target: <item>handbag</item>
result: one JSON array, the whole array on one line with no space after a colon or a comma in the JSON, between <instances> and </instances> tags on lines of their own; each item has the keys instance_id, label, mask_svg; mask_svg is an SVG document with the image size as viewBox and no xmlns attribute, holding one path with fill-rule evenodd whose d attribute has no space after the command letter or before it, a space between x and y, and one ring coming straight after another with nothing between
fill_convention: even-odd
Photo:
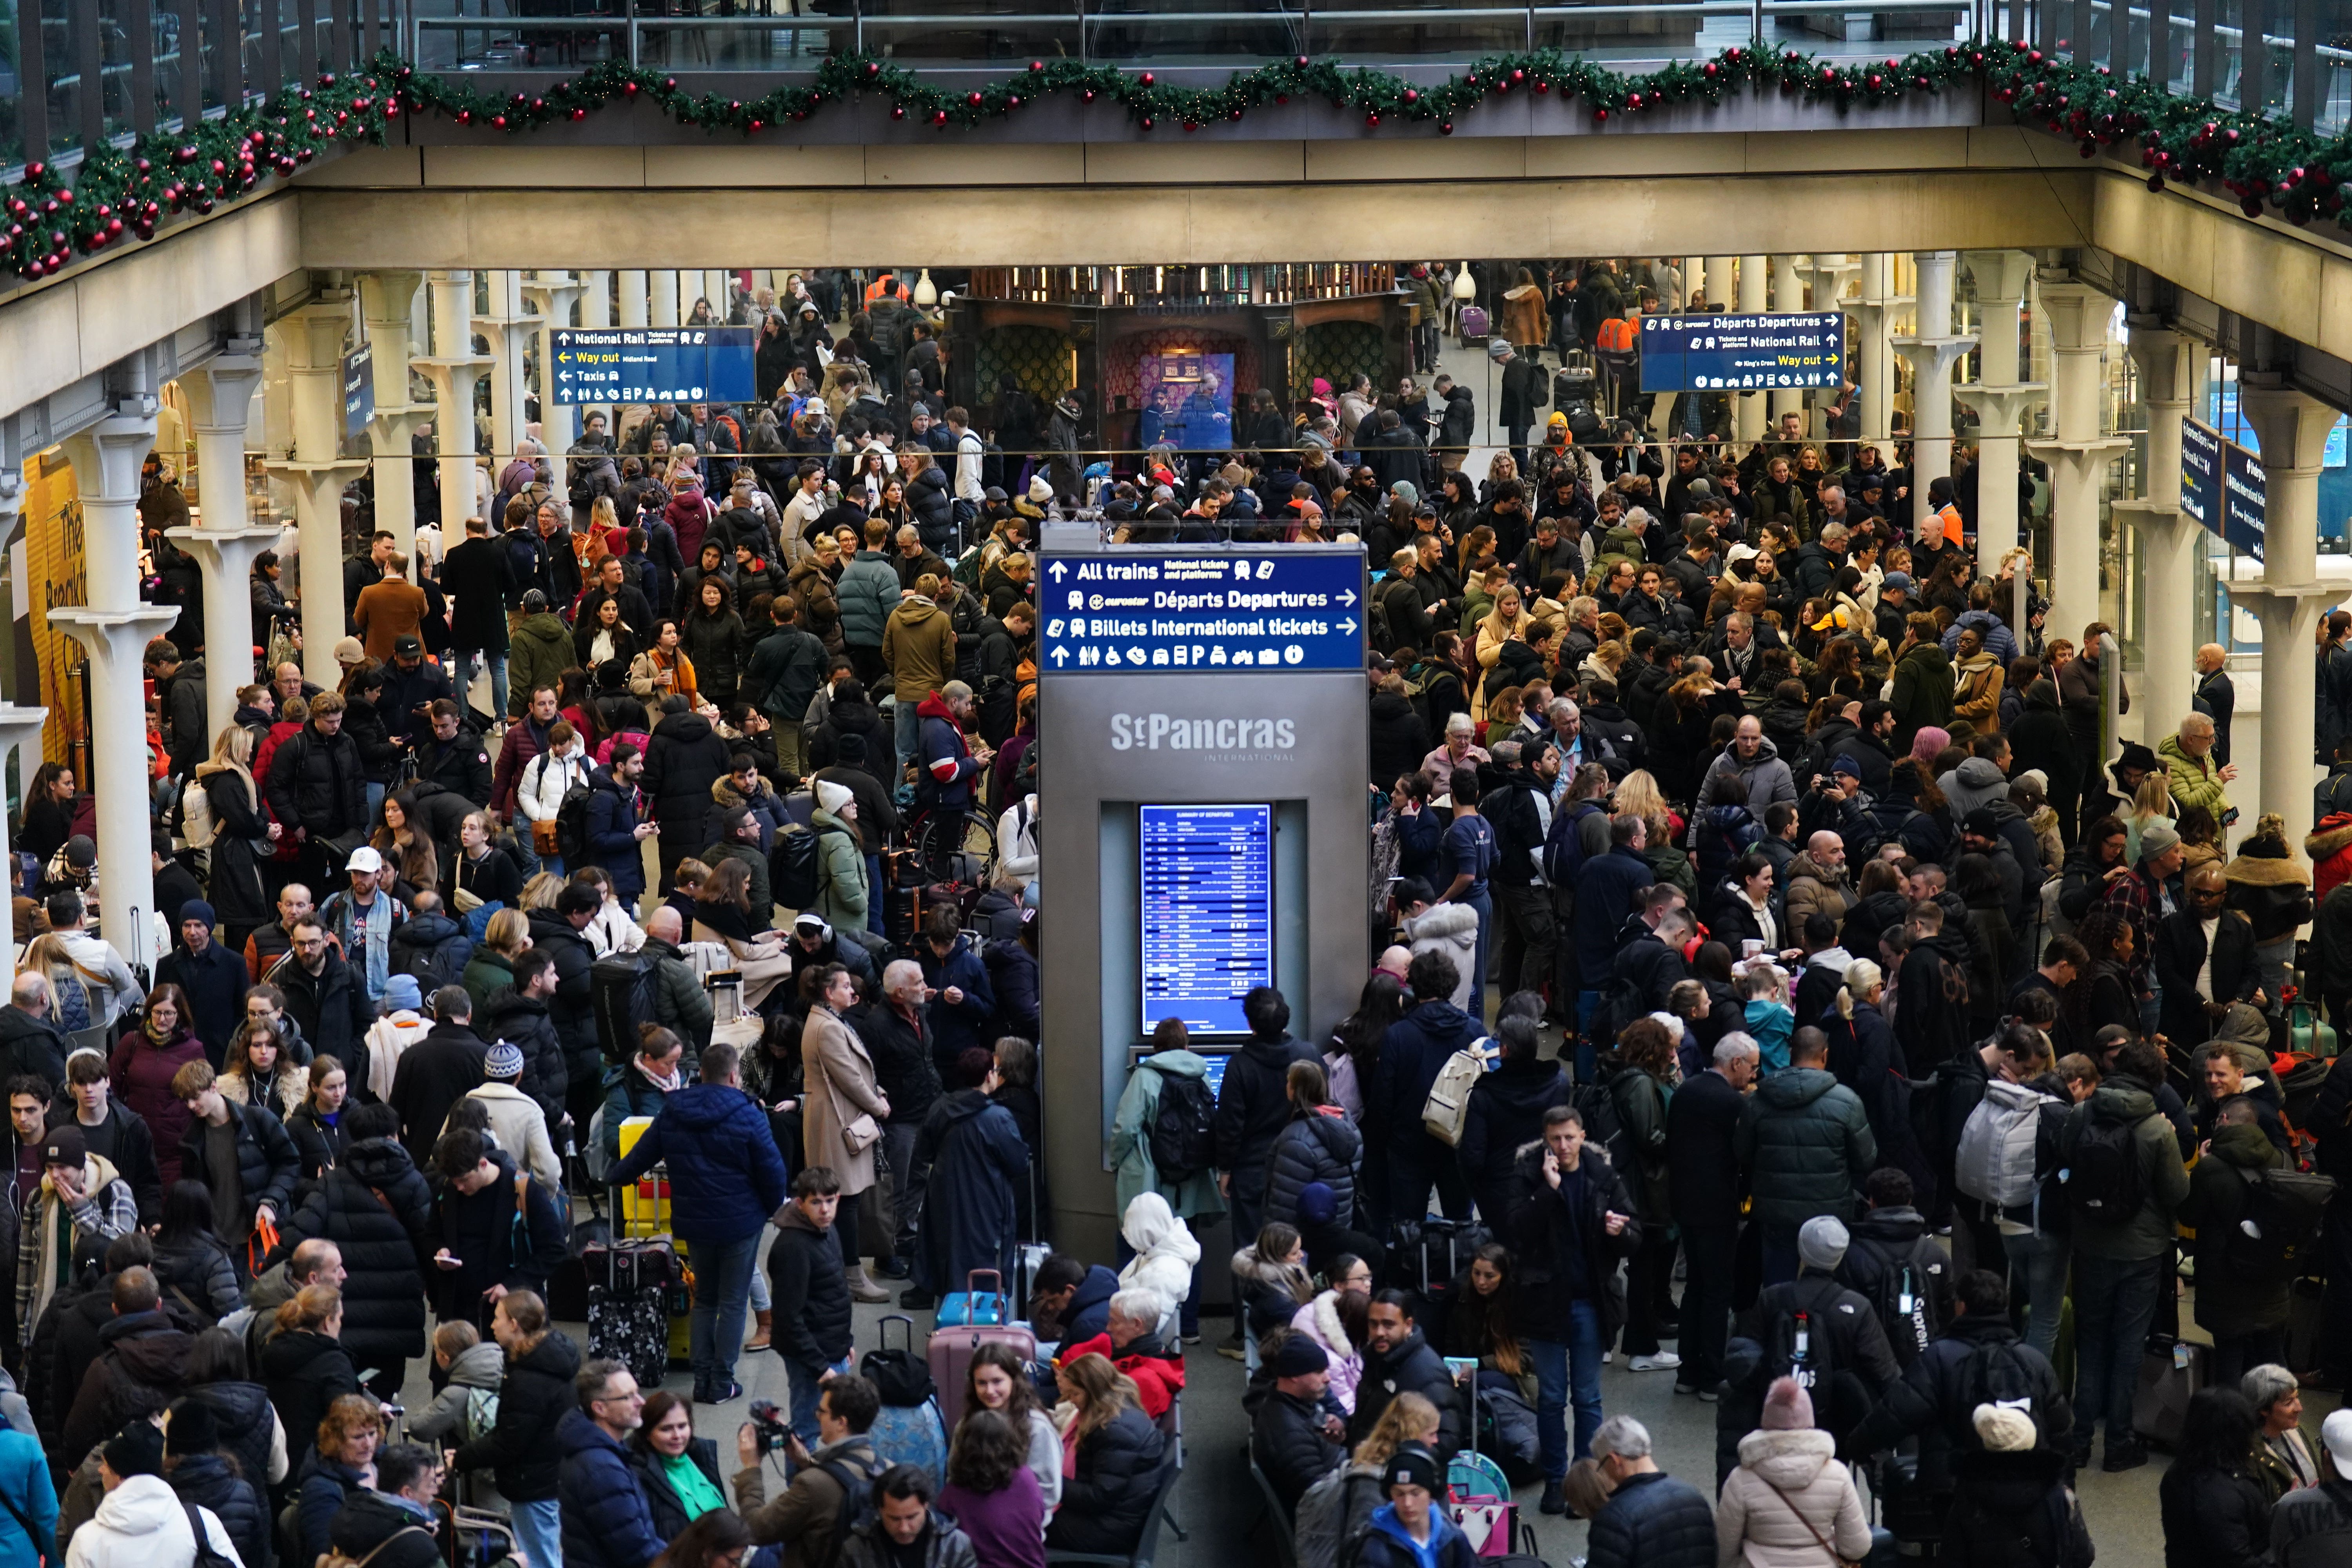
<instances>
[{"instance_id":1,"label":"handbag","mask_svg":"<svg viewBox=\"0 0 2352 1568\"><path fill-rule=\"evenodd\" d=\"M864 1153L882 1138L879 1127L870 1113L861 1112L855 1119L843 1124L842 1130L844 1141L853 1153Z\"/></svg>"},{"instance_id":2,"label":"handbag","mask_svg":"<svg viewBox=\"0 0 2352 1568\"><path fill-rule=\"evenodd\" d=\"M541 857L554 857L560 853L558 836L559 825L555 819L533 819L530 822L532 850Z\"/></svg>"},{"instance_id":3,"label":"handbag","mask_svg":"<svg viewBox=\"0 0 2352 1568\"><path fill-rule=\"evenodd\" d=\"M1863 1561L1846 1556L1836 1550L1830 1541L1801 1511L1780 1488L1757 1472L1751 1472L1774 1493L1797 1521L1840 1568L1865 1568Z\"/></svg>"},{"instance_id":4,"label":"handbag","mask_svg":"<svg viewBox=\"0 0 2352 1568\"><path fill-rule=\"evenodd\" d=\"M266 1260L276 1251L279 1244L279 1234L272 1219L257 1214L254 1229L247 1242L248 1278L258 1278L265 1270Z\"/></svg>"}]
</instances>

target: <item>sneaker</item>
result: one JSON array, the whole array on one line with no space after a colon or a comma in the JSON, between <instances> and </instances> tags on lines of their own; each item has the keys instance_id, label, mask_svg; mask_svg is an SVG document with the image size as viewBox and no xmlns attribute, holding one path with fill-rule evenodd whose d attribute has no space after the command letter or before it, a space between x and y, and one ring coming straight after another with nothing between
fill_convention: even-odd
<instances>
[{"instance_id":1,"label":"sneaker","mask_svg":"<svg viewBox=\"0 0 2352 1568\"><path fill-rule=\"evenodd\" d=\"M1181 1334L1179 1339L1183 1345L1196 1345L1202 1342L1202 1335L1196 1331Z\"/></svg>"},{"instance_id":2,"label":"sneaker","mask_svg":"<svg viewBox=\"0 0 2352 1568\"><path fill-rule=\"evenodd\" d=\"M722 1390L698 1390L694 1396L695 1403L716 1405L722 1405L741 1397L743 1392L740 1384L731 1383Z\"/></svg>"},{"instance_id":3,"label":"sneaker","mask_svg":"<svg viewBox=\"0 0 2352 1568\"><path fill-rule=\"evenodd\" d=\"M1613 1359L1613 1351L1604 1349L1601 1358L1603 1366L1611 1364Z\"/></svg>"},{"instance_id":4,"label":"sneaker","mask_svg":"<svg viewBox=\"0 0 2352 1568\"><path fill-rule=\"evenodd\" d=\"M1720 1400L1719 1389L1713 1387L1704 1387L1697 1390L1696 1396L1701 1403L1715 1404Z\"/></svg>"},{"instance_id":5,"label":"sneaker","mask_svg":"<svg viewBox=\"0 0 2352 1568\"><path fill-rule=\"evenodd\" d=\"M2102 1462L2102 1469L2109 1474L2131 1470L2146 1465L2148 1461L2148 1456L2145 1447L2137 1442L2116 1445L2111 1442L2107 1447Z\"/></svg>"},{"instance_id":6,"label":"sneaker","mask_svg":"<svg viewBox=\"0 0 2352 1568\"><path fill-rule=\"evenodd\" d=\"M1676 1395L1693 1395L1698 1392L1697 1385L1687 1382L1677 1381L1673 1387L1673 1393Z\"/></svg>"},{"instance_id":7,"label":"sneaker","mask_svg":"<svg viewBox=\"0 0 2352 1568\"><path fill-rule=\"evenodd\" d=\"M1231 1339L1220 1342L1216 1347L1217 1353L1229 1359L1244 1361L1247 1358L1244 1342L1237 1339Z\"/></svg>"},{"instance_id":8,"label":"sneaker","mask_svg":"<svg viewBox=\"0 0 2352 1568\"><path fill-rule=\"evenodd\" d=\"M1638 1373L1653 1370L1671 1370L1681 1366L1681 1358L1675 1352L1662 1351L1650 1354L1631 1356L1628 1363L1629 1370Z\"/></svg>"},{"instance_id":9,"label":"sneaker","mask_svg":"<svg viewBox=\"0 0 2352 1568\"><path fill-rule=\"evenodd\" d=\"M906 1290L898 1296L898 1304L903 1310L933 1310L937 1305L937 1299L930 1293L918 1288Z\"/></svg>"},{"instance_id":10,"label":"sneaker","mask_svg":"<svg viewBox=\"0 0 2352 1568\"><path fill-rule=\"evenodd\" d=\"M1549 1515L1564 1515L1567 1511L1563 1482L1558 1479L1547 1479L1544 1484L1539 1508L1540 1512Z\"/></svg>"}]
</instances>

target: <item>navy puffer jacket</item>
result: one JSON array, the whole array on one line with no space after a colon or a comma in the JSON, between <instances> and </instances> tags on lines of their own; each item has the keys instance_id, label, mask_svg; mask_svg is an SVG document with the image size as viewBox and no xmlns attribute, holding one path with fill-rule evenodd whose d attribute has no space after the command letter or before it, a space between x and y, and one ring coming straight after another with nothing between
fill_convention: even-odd
<instances>
[{"instance_id":1,"label":"navy puffer jacket","mask_svg":"<svg viewBox=\"0 0 2352 1568\"><path fill-rule=\"evenodd\" d=\"M576 1407L565 1415L556 1429L557 1446L562 1455L559 1486L564 1563L582 1568L646 1568L665 1545L655 1531L651 1511L629 1466L627 1450Z\"/></svg>"},{"instance_id":2,"label":"navy puffer jacket","mask_svg":"<svg viewBox=\"0 0 2352 1568\"><path fill-rule=\"evenodd\" d=\"M1331 1187L1338 1215L1353 1213L1357 1173L1362 1161L1362 1136L1344 1110L1334 1105L1296 1113L1276 1135L1268 1154L1265 1216L1269 1221L1296 1222L1299 1195L1306 1185L1318 1181Z\"/></svg>"},{"instance_id":3,"label":"navy puffer jacket","mask_svg":"<svg viewBox=\"0 0 2352 1568\"><path fill-rule=\"evenodd\" d=\"M374 1138L354 1142L280 1232L280 1255L287 1256L303 1241L320 1237L337 1245L348 1275L342 1286L344 1320L340 1342L359 1366L378 1366L426 1353L425 1285L418 1263L417 1240L430 1230L434 1219L432 1192L403 1145L393 1139Z\"/></svg>"},{"instance_id":4,"label":"navy puffer jacket","mask_svg":"<svg viewBox=\"0 0 2352 1568\"><path fill-rule=\"evenodd\" d=\"M1064 1482L1062 1505L1047 1532L1046 1546L1057 1551L1114 1554L1130 1553L1137 1545L1159 1483L1164 1442L1161 1433L1140 1409L1131 1405L1079 1443L1076 1457L1076 1475Z\"/></svg>"},{"instance_id":5,"label":"navy puffer jacket","mask_svg":"<svg viewBox=\"0 0 2352 1568\"><path fill-rule=\"evenodd\" d=\"M176 1461L168 1479L174 1494L184 1503L195 1504L213 1510L245 1563L257 1565L268 1561L266 1553L271 1522L253 1483L232 1474L228 1463L218 1452L184 1456Z\"/></svg>"},{"instance_id":6,"label":"navy puffer jacket","mask_svg":"<svg viewBox=\"0 0 2352 1568\"><path fill-rule=\"evenodd\" d=\"M677 1235L691 1242L724 1245L757 1237L771 1215L785 1201L787 1176L764 1110L740 1089L699 1082L667 1096L654 1121L611 1175L615 1185L629 1183L657 1162L667 1162L674 1205L672 1224Z\"/></svg>"}]
</instances>

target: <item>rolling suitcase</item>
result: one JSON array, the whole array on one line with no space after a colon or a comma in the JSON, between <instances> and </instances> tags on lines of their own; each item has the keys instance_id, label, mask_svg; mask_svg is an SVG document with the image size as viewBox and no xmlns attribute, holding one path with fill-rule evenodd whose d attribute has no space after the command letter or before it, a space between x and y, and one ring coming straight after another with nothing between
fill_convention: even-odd
<instances>
[{"instance_id":1,"label":"rolling suitcase","mask_svg":"<svg viewBox=\"0 0 2352 1568\"><path fill-rule=\"evenodd\" d=\"M961 1419L971 1357L982 1343L1005 1343L1025 1363L1035 1361L1036 1339L1027 1323L1013 1322L1005 1324L972 1324L936 1328L927 1345L926 1362L939 1394L940 1405L948 1428L952 1429ZM984 1293L978 1290L978 1279L993 1271L976 1271L969 1278L967 1290L962 1293L967 1301ZM1002 1301L1001 1279L998 1276L999 1291L993 1294ZM948 1302L942 1300L942 1313Z\"/></svg>"},{"instance_id":2,"label":"rolling suitcase","mask_svg":"<svg viewBox=\"0 0 2352 1568\"><path fill-rule=\"evenodd\" d=\"M642 1387L659 1387L671 1358L670 1310L674 1288L683 1279L677 1256L667 1239L591 1243L582 1258L587 1278L586 1315L589 1355L626 1363Z\"/></svg>"},{"instance_id":3,"label":"rolling suitcase","mask_svg":"<svg viewBox=\"0 0 2352 1568\"><path fill-rule=\"evenodd\" d=\"M1484 308L1473 304L1464 306L1459 314L1459 332L1465 343L1469 339L1487 336L1490 326L1488 315Z\"/></svg>"},{"instance_id":4,"label":"rolling suitcase","mask_svg":"<svg viewBox=\"0 0 2352 1568\"><path fill-rule=\"evenodd\" d=\"M2168 1347L2151 1348L2143 1354L2133 1405L2133 1426L2137 1436L2169 1448L2179 1444L2189 1400L2207 1386L2210 1373L2210 1346L2177 1341Z\"/></svg>"}]
</instances>

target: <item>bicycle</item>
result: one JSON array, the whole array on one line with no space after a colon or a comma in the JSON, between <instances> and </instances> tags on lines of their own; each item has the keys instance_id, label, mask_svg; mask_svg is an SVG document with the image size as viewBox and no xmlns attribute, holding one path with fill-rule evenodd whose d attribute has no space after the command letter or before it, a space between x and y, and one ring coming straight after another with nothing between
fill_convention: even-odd
<instances>
[{"instance_id":1,"label":"bicycle","mask_svg":"<svg viewBox=\"0 0 2352 1568\"><path fill-rule=\"evenodd\" d=\"M960 881L984 888L991 882L997 856L994 824L988 816L973 807L953 808L934 805L918 808L908 815L903 826L905 843L913 850L926 883Z\"/></svg>"}]
</instances>

